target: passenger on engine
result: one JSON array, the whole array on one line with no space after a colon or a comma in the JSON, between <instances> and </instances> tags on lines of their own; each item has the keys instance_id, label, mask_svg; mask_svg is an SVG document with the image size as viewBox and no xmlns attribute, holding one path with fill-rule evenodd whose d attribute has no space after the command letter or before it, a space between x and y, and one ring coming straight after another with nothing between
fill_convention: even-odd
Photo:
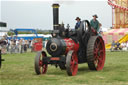
<instances>
[{"instance_id":1,"label":"passenger on engine","mask_svg":"<svg viewBox=\"0 0 128 85\"><path fill-rule=\"evenodd\" d=\"M93 18L90 22L91 27L94 29L94 32L95 30L98 34L99 30L99 21L97 20L98 16L96 14L92 16L94 17Z\"/></svg>"},{"instance_id":2,"label":"passenger on engine","mask_svg":"<svg viewBox=\"0 0 128 85\"><path fill-rule=\"evenodd\" d=\"M75 29L78 29L79 28L81 23L81 19L78 17L77 16L75 20L77 21L77 22L75 26Z\"/></svg>"}]
</instances>

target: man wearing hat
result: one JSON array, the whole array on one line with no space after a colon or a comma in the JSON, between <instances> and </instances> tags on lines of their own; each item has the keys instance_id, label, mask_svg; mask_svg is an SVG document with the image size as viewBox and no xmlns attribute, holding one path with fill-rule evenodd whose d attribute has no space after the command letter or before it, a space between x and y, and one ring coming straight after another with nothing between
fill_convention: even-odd
<instances>
[{"instance_id":1,"label":"man wearing hat","mask_svg":"<svg viewBox=\"0 0 128 85\"><path fill-rule=\"evenodd\" d=\"M99 31L99 21L97 20L98 16L96 15L97 14L93 15L93 18L90 22L92 28L97 32Z\"/></svg>"},{"instance_id":2,"label":"man wearing hat","mask_svg":"<svg viewBox=\"0 0 128 85\"><path fill-rule=\"evenodd\" d=\"M77 22L75 26L75 29L78 29L79 28L81 23L81 19L78 17L77 16L75 20L77 21Z\"/></svg>"}]
</instances>

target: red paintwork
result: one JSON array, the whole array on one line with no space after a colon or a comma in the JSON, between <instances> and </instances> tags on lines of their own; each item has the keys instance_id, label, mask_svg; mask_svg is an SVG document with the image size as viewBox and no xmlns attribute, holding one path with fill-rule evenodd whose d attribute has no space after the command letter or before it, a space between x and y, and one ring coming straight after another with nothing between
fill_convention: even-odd
<instances>
[{"instance_id":1,"label":"red paintwork","mask_svg":"<svg viewBox=\"0 0 128 85\"><path fill-rule=\"evenodd\" d=\"M41 51L43 47L42 42L42 38L36 38L34 39L35 43L33 45L34 51Z\"/></svg>"},{"instance_id":2,"label":"red paintwork","mask_svg":"<svg viewBox=\"0 0 128 85\"><path fill-rule=\"evenodd\" d=\"M34 51L41 51L43 47L42 44L42 42L37 42L35 43L34 44Z\"/></svg>"},{"instance_id":3,"label":"red paintwork","mask_svg":"<svg viewBox=\"0 0 128 85\"><path fill-rule=\"evenodd\" d=\"M75 76L77 74L78 70L78 60L77 55L78 54L74 53L73 52L71 62L71 66L72 76Z\"/></svg>"},{"instance_id":4,"label":"red paintwork","mask_svg":"<svg viewBox=\"0 0 128 85\"><path fill-rule=\"evenodd\" d=\"M77 52L79 48L79 43L74 42L71 38L65 38L64 40L66 44L66 53L65 53L66 55L69 51L74 50L72 51Z\"/></svg>"},{"instance_id":5,"label":"red paintwork","mask_svg":"<svg viewBox=\"0 0 128 85\"><path fill-rule=\"evenodd\" d=\"M50 60L57 60L57 61L61 59L58 57L51 57Z\"/></svg>"},{"instance_id":6,"label":"red paintwork","mask_svg":"<svg viewBox=\"0 0 128 85\"><path fill-rule=\"evenodd\" d=\"M73 42L75 41L70 38L65 38L64 40L66 44L66 50L65 54L66 54L70 51L73 50L72 57L70 58L72 58L70 63L71 67L70 70L71 68L72 76L73 76L77 74L78 68L78 59L77 52L79 48L79 43Z\"/></svg>"}]
</instances>

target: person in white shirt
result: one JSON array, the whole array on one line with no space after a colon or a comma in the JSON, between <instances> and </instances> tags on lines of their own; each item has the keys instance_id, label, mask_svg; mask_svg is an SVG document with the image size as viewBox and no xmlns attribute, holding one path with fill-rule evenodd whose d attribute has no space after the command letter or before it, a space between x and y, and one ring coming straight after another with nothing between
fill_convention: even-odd
<instances>
[{"instance_id":1,"label":"person in white shirt","mask_svg":"<svg viewBox=\"0 0 128 85\"><path fill-rule=\"evenodd\" d=\"M121 48L124 48L124 42L121 43Z\"/></svg>"},{"instance_id":2,"label":"person in white shirt","mask_svg":"<svg viewBox=\"0 0 128 85\"><path fill-rule=\"evenodd\" d=\"M23 53L24 51L24 46L25 42L23 38L22 37L20 41L21 43L21 48L20 53Z\"/></svg>"},{"instance_id":3,"label":"person in white shirt","mask_svg":"<svg viewBox=\"0 0 128 85\"><path fill-rule=\"evenodd\" d=\"M127 49L128 51L128 40L126 44Z\"/></svg>"},{"instance_id":4,"label":"person in white shirt","mask_svg":"<svg viewBox=\"0 0 128 85\"><path fill-rule=\"evenodd\" d=\"M16 39L16 51L18 54L19 50L19 41L20 40Z\"/></svg>"},{"instance_id":5,"label":"person in white shirt","mask_svg":"<svg viewBox=\"0 0 128 85\"><path fill-rule=\"evenodd\" d=\"M15 43L13 39L11 39L10 44L11 48L10 52L11 54L15 52Z\"/></svg>"},{"instance_id":6,"label":"person in white shirt","mask_svg":"<svg viewBox=\"0 0 128 85\"><path fill-rule=\"evenodd\" d=\"M127 43L123 42L122 41L121 46L122 50L126 50L127 48L126 47Z\"/></svg>"}]
</instances>

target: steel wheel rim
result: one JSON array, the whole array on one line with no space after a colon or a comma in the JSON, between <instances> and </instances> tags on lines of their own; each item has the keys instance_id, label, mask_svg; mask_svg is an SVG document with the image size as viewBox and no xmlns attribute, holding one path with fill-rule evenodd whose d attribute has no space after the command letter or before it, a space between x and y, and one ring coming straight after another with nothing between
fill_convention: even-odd
<instances>
[{"instance_id":1,"label":"steel wheel rim","mask_svg":"<svg viewBox=\"0 0 128 85\"><path fill-rule=\"evenodd\" d=\"M39 61L39 65L40 73L45 74L47 70L47 64L43 64L43 57L46 57L46 54L44 53L43 52L41 56L40 54Z\"/></svg>"},{"instance_id":2,"label":"steel wheel rim","mask_svg":"<svg viewBox=\"0 0 128 85\"><path fill-rule=\"evenodd\" d=\"M98 37L96 40L94 47L94 63L97 71L98 70L102 70L104 66L105 58L105 49L103 40L100 38L102 37Z\"/></svg>"}]
</instances>

